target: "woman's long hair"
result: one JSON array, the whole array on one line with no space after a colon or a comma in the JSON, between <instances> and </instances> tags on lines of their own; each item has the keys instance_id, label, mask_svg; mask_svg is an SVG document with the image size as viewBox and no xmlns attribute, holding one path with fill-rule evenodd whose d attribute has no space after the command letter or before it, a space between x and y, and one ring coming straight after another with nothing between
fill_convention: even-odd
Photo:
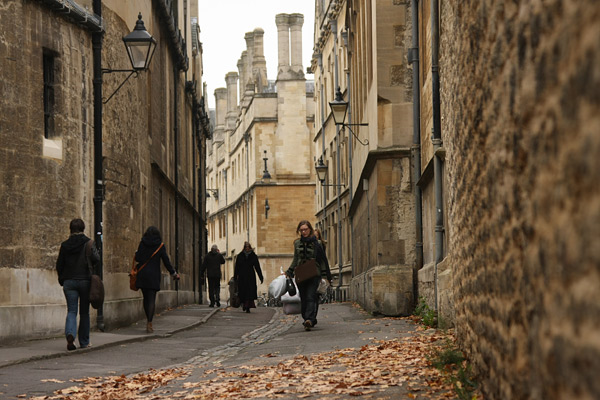
<instances>
[{"instance_id":1,"label":"woman's long hair","mask_svg":"<svg viewBox=\"0 0 600 400\"><path fill-rule=\"evenodd\" d=\"M155 226L149 226L145 232L143 236L143 237L148 238L154 238L156 237L162 240L160 232Z\"/></svg>"},{"instance_id":2,"label":"woman's long hair","mask_svg":"<svg viewBox=\"0 0 600 400\"><path fill-rule=\"evenodd\" d=\"M324 251L326 248L327 241L324 239L323 238L319 229L314 229L314 233L316 238L320 241L323 248Z\"/></svg>"},{"instance_id":3,"label":"woman's long hair","mask_svg":"<svg viewBox=\"0 0 600 400\"><path fill-rule=\"evenodd\" d=\"M314 230L310 222L306 220L301 220L303 221L300 221L297 227L296 233L299 234L300 234L300 227L303 225L307 225L310 231L309 236L313 236L314 234Z\"/></svg>"}]
</instances>

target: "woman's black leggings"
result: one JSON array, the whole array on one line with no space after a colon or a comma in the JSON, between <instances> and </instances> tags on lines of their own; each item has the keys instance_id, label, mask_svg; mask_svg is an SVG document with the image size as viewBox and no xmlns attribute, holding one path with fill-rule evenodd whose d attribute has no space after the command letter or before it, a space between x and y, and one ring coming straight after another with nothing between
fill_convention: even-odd
<instances>
[{"instance_id":1,"label":"woman's black leggings","mask_svg":"<svg viewBox=\"0 0 600 400\"><path fill-rule=\"evenodd\" d=\"M143 300L143 305L146 316L148 322L152 322L153 317L155 312L155 303L157 290L152 289L142 288Z\"/></svg>"}]
</instances>

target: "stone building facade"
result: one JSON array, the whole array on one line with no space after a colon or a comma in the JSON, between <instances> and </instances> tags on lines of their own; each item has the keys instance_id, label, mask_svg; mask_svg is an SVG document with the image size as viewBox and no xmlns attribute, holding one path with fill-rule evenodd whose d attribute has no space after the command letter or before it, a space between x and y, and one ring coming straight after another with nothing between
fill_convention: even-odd
<instances>
[{"instance_id":1,"label":"stone building facade","mask_svg":"<svg viewBox=\"0 0 600 400\"><path fill-rule=\"evenodd\" d=\"M269 282L280 274L280 267L287 269L293 257L293 241L297 236L295 231L299 221L305 219L312 221L315 214L315 177L313 165L313 83L306 80L301 60L302 56L301 32L304 18L301 14L278 14L275 18L278 31L278 68L276 81L268 80L263 45L264 30L258 28L245 35L247 49L243 51L237 64L239 72L230 72L225 75L226 87L215 89L215 126L213 139L207 142L206 184L207 188L207 222L209 246L217 244L226 257L222 283L222 300L228 299L227 283L233 274L235 258L242 250L244 241L250 241L261 263L265 281L258 289L259 294L267 292ZM267 180L265 171L271 176Z\"/></svg>"},{"instance_id":2,"label":"stone building facade","mask_svg":"<svg viewBox=\"0 0 600 400\"><path fill-rule=\"evenodd\" d=\"M128 275L134 253L145 229L152 224L160 229L170 257L183 278L176 286L165 273L158 302L159 309L198 300L197 269L205 244L199 189L204 136L211 134L202 101L201 69L202 62L197 23L192 18L199 11L185 2L139 1L134 5L118 1L9 1L4 2L0 14L1 39L0 82L3 95L0 101L0 188L2 231L0 250L0 283L4 288L0 297L0 340L58 334L64 330L65 300L57 279L55 265L60 243L68 237L69 220L80 217L87 223L85 233L101 245L106 299L99 323L108 329L142 318L141 294L128 289ZM94 63L92 34L103 31L101 69L131 69L121 38L132 30L140 11L146 28L158 42L150 69L129 80L102 108L102 233L96 238L94 218L94 185L95 115L98 105L94 100ZM102 73L102 88L105 101L126 77L124 73ZM100 3L101 13L90 12Z\"/></svg>"},{"instance_id":3,"label":"stone building facade","mask_svg":"<svg viewBox=\"0 0 600 400\"><path fill-rule=\"evenodd\" d=\"M600 387L596 376L600 366L600 253L598 222L600 218L600 91L600 5L594 1L569 2L561 1L513 3L489 0L474 2L410 2L418 17L421 105L420 111L422 168L424 175L431 158L439 157L442 162L444 251L436 273L420 274L420 293L431 292L437 287L439 314L456 326L457 339L475 367L486 399L599 399ZM435 116L433 72L439 65L441 150L436 151L429 137ZM429 247L435 222L425 222L431 188L424 184L423 229L425 260L432 259ZM439 64L432 56L439 47Z\"/></svg>"},{"instance_id":4,"label":"stone building facade","mask_svg":"<svg viewBox=\"0 0 600 400\"><path fill-rule=\"evenodd\" d=\"M318 185L317 213L318 225L326 235L328 256L336 274L339 298L356 300L369 311L389 315L408 315L414 307L415 243L414 200L411 173L411 143L412 131L410 73L406 67L406 41L411 38L406 22L409 15L405 2L321 0L317 2L315 18L315 51L312 64L316 85L315 95L316 115L315 154L327 167L326 185ZM328 103L334 101L337 87L349 105L345 127L335 126Z\"/></svg>"}]
</instances>

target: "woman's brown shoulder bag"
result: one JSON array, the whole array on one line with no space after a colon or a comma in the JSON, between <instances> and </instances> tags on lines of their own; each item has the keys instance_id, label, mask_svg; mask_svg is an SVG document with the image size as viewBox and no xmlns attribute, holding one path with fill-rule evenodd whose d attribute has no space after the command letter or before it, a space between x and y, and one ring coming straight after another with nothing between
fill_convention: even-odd
<instances>
[{"instance_id":1,"label":"woman's brown shoulder bag","mask_svg":"<svg viewBox=\"0 0 600 400\"><path fill-rule=\"evenodd\" d=\"M294 273L297 285L311 278L319 276L319 271L315 259L308 259L303 263L297 266L296 267Z\"/></svg>"},{"instance_id":2,"label":"woman's brown shoulder bag","mask_svg":"<svg viewBox=\"0 0 600 400\"><path fill-rule=\"evenodd\" d=\"M133 257L131 271L129 274L130 280L130 289L134 291L136 291L140 288L137 288L136 283L137 275L157 253L162 247L163 247L164 243L161 243L161 244L151 256L143 265L136 269L135 266L135 256Z\"/></svg>"}]
</instances>

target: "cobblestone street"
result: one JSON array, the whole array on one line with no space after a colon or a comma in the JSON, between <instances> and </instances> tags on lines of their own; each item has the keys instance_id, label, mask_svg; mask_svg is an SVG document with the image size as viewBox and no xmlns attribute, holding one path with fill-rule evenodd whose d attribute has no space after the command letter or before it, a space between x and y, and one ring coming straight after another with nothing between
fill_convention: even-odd
<instances>
[{"instance_id":1,"label":"cobblestone street","mask_svg":"<svg viewBox=\"0 0 600 400\"><path fill-rule=\"evenodd\" d=\"M421 399L455 398L455 394L436 369L430 367L427 355L434 344L450 337L432 329L426 330L407 318L373 317L352 303L322 304L319 313L319 323L310 333L304 330L298 317L284 315L280 308L259 308L248 314L236 309L222 309L212 314L209 320L188 333L184 331L152 340L158 349L171 346L170 341L182 335L178 342L190 347L201 336L206 348L195 351L196 355L182 361L149 370L145 368L133 373L120 370L117 360L110 367L112 374L78 376L71 380L47 375L37 383L36 396L29 393L19 393L17 398L48 399L197 399L280 398L284 399L323 398L340 399L357 396L374 399L416 398ZM24 374L23 369L47 369L36 363L23 361L20 365L2 369L3 375L8 381L13 374ZM109 357L109 347L100 347L94 352L83 352L77 356L92 364L91 355L101 358ZM121 345L119 351L124 359L134 359L139 349L132 345ZM246 323L253 320L266 322L244 333L240 331L240 326L253 326ZM223 343L223 338L235 336L234 331L242 333L238 337ZM68 362L68 358L58 361L63 365ZM46 394L41 389L45 384L47 388ZM161 318L172 318L165 313ZM80 359L76 363L87 362Z\"/></svg>"}]
</instances>

